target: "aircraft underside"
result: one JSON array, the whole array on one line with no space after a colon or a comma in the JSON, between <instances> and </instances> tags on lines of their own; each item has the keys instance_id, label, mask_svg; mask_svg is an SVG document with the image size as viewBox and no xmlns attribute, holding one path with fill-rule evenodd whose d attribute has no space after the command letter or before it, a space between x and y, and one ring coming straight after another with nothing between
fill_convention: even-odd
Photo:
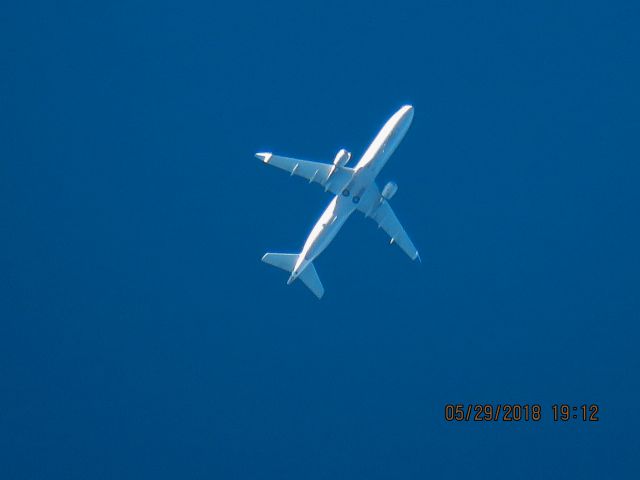
<instances>
[{"instance_id":1,"label":"aircraft underside","mask_svg":"<svg viewBox=\"0 0 640 480\"><path fill-rule=\"evenodd\" d=\"M328 164L274 155L270 153L259 153L255 155L264 162L285 170L291 174L305 178L310 183L318 183L327 191L333 192L334 197L312 229L300 253L294 254L267 253L261 258L264 262L290 272L288 285L298 278L320 299L324 293L324 288L312 263L327 247L353 212L357 210L375 221L391 238L390 243L396 243L412 260L419 259L418 252L390 206L389 201L397 192L397 185L390 181L381 191L375 183L375 178L403 138L411 123L413 116L413 107L405 106L393 115L386 123L354 168L346 167L352 155L344 149L339 151L332 164Z\"/></svg>"}]
</instances>

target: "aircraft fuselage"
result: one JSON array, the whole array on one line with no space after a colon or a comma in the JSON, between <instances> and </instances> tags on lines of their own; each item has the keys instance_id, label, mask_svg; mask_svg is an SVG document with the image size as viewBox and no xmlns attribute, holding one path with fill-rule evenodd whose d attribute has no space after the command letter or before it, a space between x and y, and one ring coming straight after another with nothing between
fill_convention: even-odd
<instances>
[{"instance_id":1,"label":"aircraft fuselage","mask_svg":"<svg viewBox=\"0 0 640 480\"><path fill-rule=\"evenodd\" d=\"M404 106L399 110L388 120L367 149L355 167L355 172L352 178L339 195L335 195L311 231L306 241L289 279L288 284L296 279L313 260L323 252L337 234L351 214L356 210L358 202L364 197L373 193L369 189L374 183L376 177L403 139L411 124L414 114L412 106Z\"/></svg>"}]
</instances>

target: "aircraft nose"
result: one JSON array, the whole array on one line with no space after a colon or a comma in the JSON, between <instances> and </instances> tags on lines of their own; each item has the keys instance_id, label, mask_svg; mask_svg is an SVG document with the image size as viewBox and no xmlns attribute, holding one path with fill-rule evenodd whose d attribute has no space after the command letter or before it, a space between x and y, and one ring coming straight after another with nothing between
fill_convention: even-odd
<instances>
[{"instance_id":1,"label":"aircraft nose","mask_svg":"<svg viewBox=\"0 0 640 480\"><path fill-rule=\"evenodd\" d=\"M414 114L414 110L413 106L409 105L405 105L400 109L399 114L399 124L403 126L403 128L407 128L412 122Z\"/></svg>"},{"instance_id":2,"label":"aircraft nose","mask_svg":"<svg viewBox=\"0 0 640 480\"><path fill-rule=\"evenodd\" d=\"M413 106L409 105L405 105L403 108L403 116L408 119L412 119L414 114L414 110Z\"/></svg>"}]
</instances>

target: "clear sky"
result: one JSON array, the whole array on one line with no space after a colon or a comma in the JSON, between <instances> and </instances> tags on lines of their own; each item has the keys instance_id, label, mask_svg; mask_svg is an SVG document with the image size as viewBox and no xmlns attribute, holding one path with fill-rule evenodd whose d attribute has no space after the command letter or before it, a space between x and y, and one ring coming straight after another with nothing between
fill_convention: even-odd
<instances>
[{"instance_id":1,"label":"clear sky","mask_svg":"<svg viewBox=\"0 0 640 480\"><path fill-rule=\"evenodd\" d=\"M217 479L638 478L640 375L639 189L640 9L637 2L443 2L173 2L10 2L0 20L0 477L6 479L213 478ZM422 254L423 263L412 262L371 222L355 214L315 265L327 291L321 302L298 283L286 287L287 274L259 262L265 251L297 252L330 197L322 189L260 163L252 154L265 151L329 162L343 146L359 157L387 118L406 102L415 106L414 125L379 177L399 184L393 207ZM446 403L541 404L544 418L538 423L447 423L443 416ZM552 421L553 403L600 404L599 423Z\"/></svg>"}]
</instances>

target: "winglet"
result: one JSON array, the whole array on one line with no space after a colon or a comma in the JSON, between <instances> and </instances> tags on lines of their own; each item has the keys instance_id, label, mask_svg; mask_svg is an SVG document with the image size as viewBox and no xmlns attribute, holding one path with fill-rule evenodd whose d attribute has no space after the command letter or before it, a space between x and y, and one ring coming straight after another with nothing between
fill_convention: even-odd
<instances>
[{"instance_id":1,"label":"winglet","mask_svg":"<svg viewBox=\"0 0 640 480\"><path fill-rule=\"evenodd\" d=\"M270 159L271 161L272 153L256 153L255 156L260 159L265 163L269 163Z\"/></svg>"}]
</instances>

